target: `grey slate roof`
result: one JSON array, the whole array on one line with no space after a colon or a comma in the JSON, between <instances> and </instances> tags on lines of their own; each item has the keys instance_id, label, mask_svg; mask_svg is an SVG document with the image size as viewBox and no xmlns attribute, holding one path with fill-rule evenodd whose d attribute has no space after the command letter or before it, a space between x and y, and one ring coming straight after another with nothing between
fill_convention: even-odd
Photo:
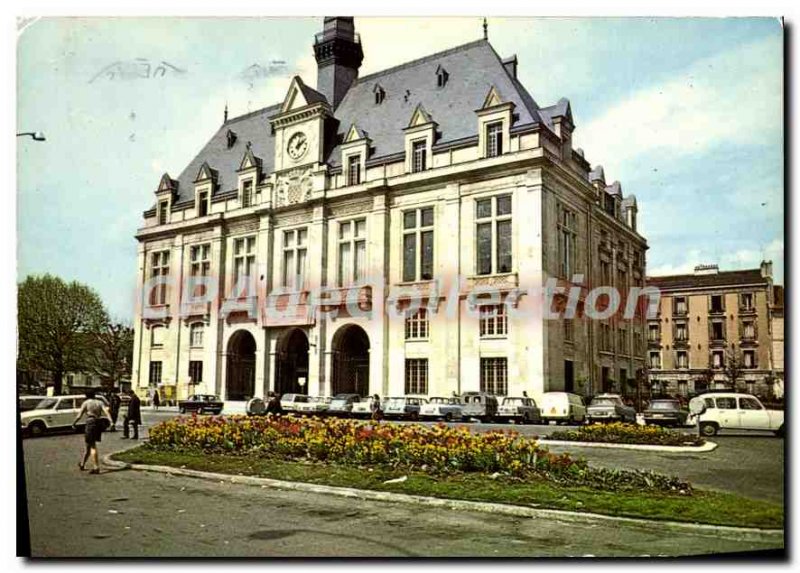
<instances>
[{"instance_id":1,"label":"grey slate roof","mask_svg":"<svg viewBox=\"0 0 800 573\"><path fill-rule=\"evenodd\" d=\"M604 183L605 181L604 169L603 169L602 165L598 165L590 171L589 176L589 182L593 182L598 180Z\"/></svg>"},{"instance_id":2,"label":"grey slate roof","mask_svg":"<svg viewBox=\"0 0 800 573\"><path fill-rule=\"evenodd\" d=\"M521 83L508 72L501 59L486 39L482 39L357 79L351 87L335 112L335 116L339 121L339 142L343 139L352 124L369 134L374 148L373 158L404 152L404 131L417 105L422 104L425 110L438 125L439 143L477 136L477 120L475 111L479 109L492 86L496 88L502 99L515 103L515 126L539 123L552 127L551 114L563 113L570 103L564 99L549 108L549 115L541 116L539 107ZM246 149L247 140L251 142L253 152L262 162L262 173L270 174L274 167L274 142L268 119L280 112L280 103L226 121L180 175L177 204L192 200L194 195L194 179L204 161L218 172L218 187L212 196L237 189L237 171ZM301 83L305 96L310 102L323 101L325 96ZM440 66L448 71L448 80L442 89L437 86L436 71ZM329 155L328 162L335 167L341 164L341 154L338 144ZM382 104L375 104L374 88L379 84L386 94ZM230 128L237 135L232 149L227 148L227 132Z\"/></svg>"},{"instance_id":3,"label":"grey slate roof","mask_svg":"<svg viewBox=\"0 0 800 573\"><path fill-rule=\"evenodd\" d=\"M619 181L614 181L611 185L607 186L605 190L608 194L622 196L621 185Z\"/></svg>"},{"instance_id":4,"label":"grey slate roof","mask_svg":"<svg viewBox=\"0 0 800 573\"><path fill-rule=\"evenodd\" d=\"M716 274L688 274L664 276L655 276L647 277L646 282L648 286L654 286L663 291L692 288L730 287L755 284L767 284L767 280L762 275L760 269L746 269L748 270L721 271Z\"/></svg>"}]
</instances>

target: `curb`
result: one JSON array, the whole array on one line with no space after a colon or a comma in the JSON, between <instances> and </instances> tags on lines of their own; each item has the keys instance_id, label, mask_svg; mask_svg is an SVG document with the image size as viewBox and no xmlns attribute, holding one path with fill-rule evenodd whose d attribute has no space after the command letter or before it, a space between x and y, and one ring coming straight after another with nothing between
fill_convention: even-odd
<instances>
[{"instance_id":1,"label":"curb","mask_svg":"<svg viewBox=\"0 0 800 573\"><path fill-rule=\"evenodd\" d=\"M706 441L702 446L668 446L637 444L629 444L590 442L551 440L540 437L538 441L541 445L554 446L588 447L601 448L611 448L633 450L662 452L679 453L700 453L713 451L718 447L717 443Z\"/></svg>"},{"instance_id":2,"label":"curb","mask_svg":"<svg viewBox=\"0 0 800 573\"><path fill-rule=\"evenodd\" d=\"M105 465L121 469L128 469L197 478L217 482L223 482L337 496L364 500L419 505L455 510L489 513L537 519L554 519L562 522L595 525L599 522L615 525L625 525L663 532L667 530L715 538L724 537L735 540L763 542L784 541L784 529L765 529L653 520L612 516L587 512L547 509L498 503L448 499L387 492L286 481L250 476L239 476L164 466L132 464L111 459L112 454L108 454L102 458Z\"/></svg>"}]
</instances>

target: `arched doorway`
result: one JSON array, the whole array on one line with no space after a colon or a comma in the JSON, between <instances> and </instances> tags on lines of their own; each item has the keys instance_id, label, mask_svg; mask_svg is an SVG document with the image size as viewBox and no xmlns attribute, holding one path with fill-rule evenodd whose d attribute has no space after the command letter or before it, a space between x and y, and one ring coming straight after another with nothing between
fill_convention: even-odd
<instances>
[{"instance_id":1,"label":"arched doorway","mask_svg":"<svg viewBox=\"0 0 800 573\"><path fill-rule=\"evenodd\" d=\"M300 394L308 394L309 343L306 335L300 328L293 328L282 335L279 341L275 358L275 391L281 395L289 393Z\"/></svg>"},{"instance_id":2,"label":"arched doorway","mask_svg":"<svg viewBox=\"0 0 800 573\"><path fill-rule=\"evenodd\" d=\"M333 353L332 394L347 393L355 393L366 397L369 392L369 351L370 345L368 335L361 327L354 325L347 325L340 328L334 335L332 347Z\"/></svg>"},{"instance_id":3,"label":"arched doorway","mask_svg":"<svg viewBox=\"0 0 800 573\"><path fill-rule=\"evenodd\" d=\"M256 343L253 335L243 329L233 334L228 342L227 353L226 388L226 399L233 401L244 401L253 397L255 389L255 361Z\"/></svg>"}]
</instances>

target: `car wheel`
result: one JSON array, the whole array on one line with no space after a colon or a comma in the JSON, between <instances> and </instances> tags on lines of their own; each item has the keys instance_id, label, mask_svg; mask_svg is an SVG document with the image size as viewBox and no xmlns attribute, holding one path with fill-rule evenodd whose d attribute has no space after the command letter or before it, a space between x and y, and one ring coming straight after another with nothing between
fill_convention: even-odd
<instances>
[{"instance_id":1,"label":"car wheel","mask_svg":"<svg viewBox=\"0 0 800 573\"><path fill-rule=\"evenodd\" d=\"M705 422L706 423L701 423L700 428L700 432L703 436L712 437L716 435L718 430L716 424Z\"/></svg>"},{"instance_id":2,"label":"car wheel","mask_svg":"<svg viewBox=\"0 0 800 573\"><path fill-rule=\"evenodd\" d=\"M410 419L413 421L418 421L419 419L419 414L416 412L412 412L410 415Z\"/></svg>"},{"instance_id":3,"label":"car wheel","mask_svg":"<svg viewBox=\"0 0 800 573\"><path fill-rule=\"evenodd\" d=\"M451 422L453 419L452 413L448 412L449 413L446 413L444 417L444 421L449 422Z\"/></svg>"},{"instance_id":4,"label":"car wheel","mask_svg":"<svg viewBox=\"0 0 800 573\"><path fill-rule=\"evenodd\" d=\"M775 430L775 435L779 437L783 437L785 436L785 432L783 424L776 432Z\"/></svg>"},{"instance_id":5,"label":"car wheel","mask_svg":"<svg viewBox=\"0 0 800 573\"><path fill-rule=\"evenodd\" d=\"M197 414L199 415L203 415L204 413L204 409L201 407L197 409Z\"/></svg>"},{"instance_id":6,"label":"car wheel","mask_svg":"<svg viewBox=\"0 0 800 573\"><path fill-rule=\"evenodd\" d=\"M31 437L37 437L41 436L46 432L46 427L43 422L37 421L33 421L28 427Z\"/></svg>"},{"instance_id":7,"label":"car wheel","mask_svg":"<svg viewBox=\"0 0 800 573\"><path fill-rule=\"evenodd\" d=\"M180 414L185 414L186 412L186 408L184 407L180 407L179 410Z\"/></svg>"}]
</instances>

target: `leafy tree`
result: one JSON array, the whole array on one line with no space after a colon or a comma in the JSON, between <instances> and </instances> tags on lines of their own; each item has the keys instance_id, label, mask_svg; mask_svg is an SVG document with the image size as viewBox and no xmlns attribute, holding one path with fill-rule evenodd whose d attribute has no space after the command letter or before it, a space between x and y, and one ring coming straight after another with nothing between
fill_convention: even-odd
<instances>
[{"instance_id":1,"label":"leafy tree","mask_svg":"<svg viewBox=\"0 0 800 573\"><path fill-rule=\"evenodd\" d=\"M120 322L109 322L93 337L95 342L94 352L90 353L90 365L93 372L100 377L103 386L109 389L118 388L120 381L128 377L132 367L134 332L131 327Z\"/></svg>"},{"instance_id":2,"label":"leafy tree","mask_svg":"<svg viewBox=\"0 0 800 573\"><path fill-rule=\"evenodd\" d=\"M43 276L30 276L18 285L18 366L23 370L31 371L40 370L48 371L52 374L55 394L61 394L63 377L66 372L86 370L88 358L91 354L90 343L92 336L101 331L108 321L106 312L99 296L92 288L74 281L68 283L57 277L47 274Z\"/></svg>"},{"instance_id":3,"label":"leafy tree","mask_svg":"<svg viewBox=\"0 0 800 573\"><path fill-rule=\"evenodd\" d=\"M737 390L737 383L743 374L744 364L742 355L740 351L734 348L730 348L726 350L725 357L725 362L723 367L723 371L733 391Z\"/></svg>"}]
</instances>

